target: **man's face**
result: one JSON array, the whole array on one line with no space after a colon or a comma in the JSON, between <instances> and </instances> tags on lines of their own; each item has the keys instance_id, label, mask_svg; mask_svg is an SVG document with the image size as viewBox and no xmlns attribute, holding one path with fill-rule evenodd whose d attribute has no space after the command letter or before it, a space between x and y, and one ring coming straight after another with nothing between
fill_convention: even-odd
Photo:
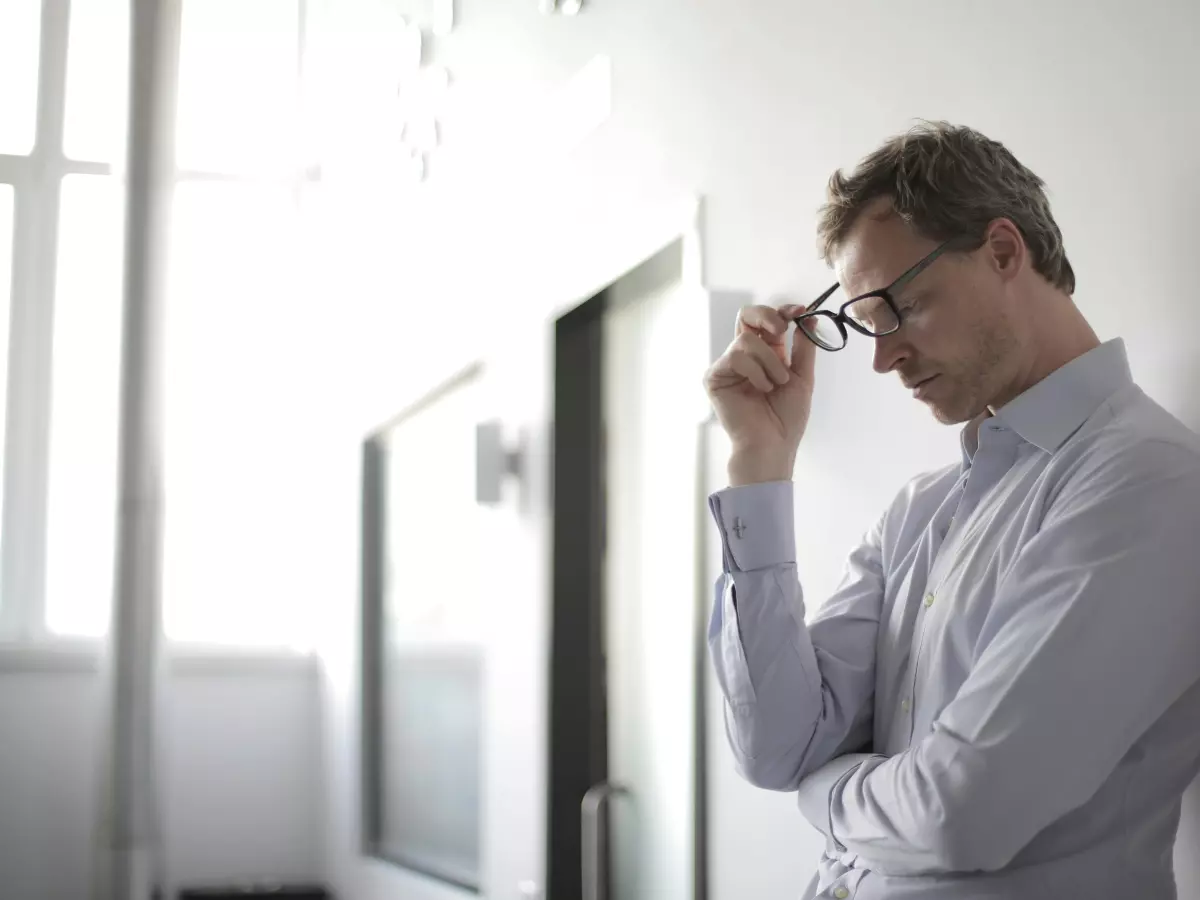
<instances>
[{"instance_id":1,"label":"man's face","mask_svg":"<svg viewBox=\"0 0 1200 900\"><path fill-rule=\"evenodd\" d=\"M1006 300L1004 283L985 262L986 248L968 255L944 253L893 297L902 315L902 325L896 333L875 339L874 369L882 374L894 370L916 398L925 403L942 424L967 422L998 401L1016 375L1020 342ZM837 252L833 263L847 298L887 286L937 246L936 242L917 235L898 217L877 218L879 205L863 213Z\"/></svg>"}]
</instances>

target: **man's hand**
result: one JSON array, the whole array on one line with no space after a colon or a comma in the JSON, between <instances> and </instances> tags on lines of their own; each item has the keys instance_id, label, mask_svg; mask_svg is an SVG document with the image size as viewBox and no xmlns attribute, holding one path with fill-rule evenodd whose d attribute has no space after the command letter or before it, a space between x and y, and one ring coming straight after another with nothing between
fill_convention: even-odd
<instances>
[{"instance_id":1,"label":"man's hand","mask_svg":"<svg viewBox=\"0 0 1200 900\"><path fill-rule=\"evenodd\" d=\"M791 319L805 310L801 305L786 305L777 309L762 305L745 307L739 311L734 341L705 375L705 386L718 418L733 443L728 473L732 485L791 479L797 449L810 414L816 346L799 334L794 336L790 359L784 342Z\"/></svg>"}]
</instances>

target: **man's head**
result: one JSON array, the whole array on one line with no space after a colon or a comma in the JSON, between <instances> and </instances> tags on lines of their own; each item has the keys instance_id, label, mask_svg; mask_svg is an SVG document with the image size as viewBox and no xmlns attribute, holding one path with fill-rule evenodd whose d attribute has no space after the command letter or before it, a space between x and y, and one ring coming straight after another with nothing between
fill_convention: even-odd
<instances>
[{"instance_id":1,"label":"man's head","mask_svg":"<svg viewBox=\"0 0 1200 900\"><path fill-rule=\"evenodd\" d=\"M910 388L932 378L916 392L942 423L964 422L1005 402L1063 363L1064 347L1079 345L1079 334L1064 334L1087 326L1073 306L1074 276L1040 179L1000 144L970 129L942 123L924 123L892 139L862 161L853 174L834 173L818 225L823 256L835 268L847 298L882 288L946 240L955 244L894 297L905 316L900 330L876 339L875 367L878 372L895 371Z\"/></svg>"}]
</instances>

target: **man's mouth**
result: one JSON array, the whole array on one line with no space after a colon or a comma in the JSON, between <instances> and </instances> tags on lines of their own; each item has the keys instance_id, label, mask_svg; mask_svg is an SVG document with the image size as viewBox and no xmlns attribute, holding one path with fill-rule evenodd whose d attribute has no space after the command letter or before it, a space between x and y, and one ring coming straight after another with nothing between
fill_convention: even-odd
<instances>
[{"instance_id":1,"label":"man's mouth","mask_svg":"<svg viewBox=\"0 0 1200 900\"><path fill-rule=\"evenodd\" d=\"M915 397L919 399L923 397L931 383L939 377L938 375L933 375L912 384L911 388Z\"/></svg>"}]
</instances>

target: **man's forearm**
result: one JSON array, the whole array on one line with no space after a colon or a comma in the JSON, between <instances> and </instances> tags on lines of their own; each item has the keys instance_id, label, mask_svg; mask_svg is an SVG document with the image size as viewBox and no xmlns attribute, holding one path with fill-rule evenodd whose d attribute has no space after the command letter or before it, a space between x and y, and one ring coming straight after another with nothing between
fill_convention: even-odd
<instances>
[{"instance_id":1,"label":"man's forearm","mask_svg":"<svg viewBox=\"0 0 1200 900\"><path fill-rule=\"evenodd\" d=\"M718 581L708 640L718 680L726 700L725 717L730 744L744 777L757 786L777 790L792 790L809 764L807 750L822 713L820 673L809 649L809 670L805 665L805 654L796 651L808 641L803 622L803 599L796 575L791 483L750 484L714 495L711 510L725 540L726 572Z\"/></svg>"},{"instance_id":2,"label":"man's forearm","mask_svg":"<svg viewBox=\"0 0 1200 900\"><path fill-rule=\"evenodd\" d=\"M874 656L882 588L877 545L873 536L851 557L849 574L839 591L826 605L832 614L823 616L821 640L815 645L805 621L805 609L795 562L793 487L790 482L773 482L720 491L711 500L713 514L722 534L726 572L719 581L708 637L717 677L726 700L726 725L733 751L746 778L756 785L775 790L794 791L804 776L843 750L848 739L861 746L864 724L868 733L874 682Z\"/></svg>"}]
</instances>

